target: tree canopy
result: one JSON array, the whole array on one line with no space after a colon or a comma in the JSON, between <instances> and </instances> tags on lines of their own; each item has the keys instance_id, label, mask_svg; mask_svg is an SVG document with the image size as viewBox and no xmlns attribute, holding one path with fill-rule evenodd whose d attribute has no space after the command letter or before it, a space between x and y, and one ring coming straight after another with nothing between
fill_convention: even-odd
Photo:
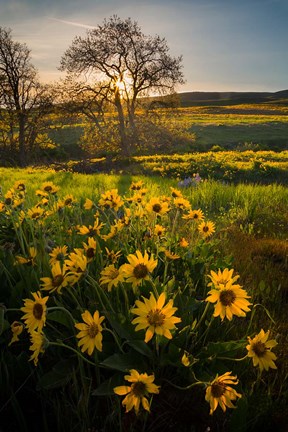
<instances>
[{"instance_id":1,"label":"tree canopy","mask_svg":"<svg viewBox=\"0 0 288 432\"><path fill-rule=\"evenodd\" d=\"M127 125L134 133L134 137L136 132L135 121L135 111L139 97L154 94L169 94L174 92L175 85L185 83L182 71L182 56L174 57L169 54L169 50L165 37L144 35L137 22L128 18L123 20L114 15L93 29L88 30L85 37L76 37L61 59L60 69L77 77L84 76L91 87L97 85L97 95L113 104L117 108L119 129L123 153L129 153L127 137Z\"/></svg>"},{"instance_id":2,"label":"tree canopy","mask_svg":"<svg viewBox=\"0 0 288 432\"><path fill-rule=\"evenodd\" d=\"M33 146L36 142L37 136L39 129L39 121L45 114L45 107L50 106L50 97L47 92L47 87L40 84L37 76L37 72L31 62L30 51L26 45L13 40L10 29L0 27L0 137L4 148L13 155L18 155L20 164L25 165L29 151L33 151Z\"/></svg>"}]
</instances>

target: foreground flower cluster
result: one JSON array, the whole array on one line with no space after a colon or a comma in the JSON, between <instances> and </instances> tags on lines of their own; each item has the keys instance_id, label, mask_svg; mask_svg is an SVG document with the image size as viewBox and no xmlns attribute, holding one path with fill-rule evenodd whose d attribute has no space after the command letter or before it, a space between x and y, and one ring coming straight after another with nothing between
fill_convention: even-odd
<instances>
[{"instance_id":1,"label":"foreground flower cluster","mask_svg":"<svg viewBox=\"0 0 288 432\"><path fill-rule=\"evenodd\" d=\"M18 181L0 199L1 237L1 246L8 276L5 283L10 290L5 306L7 348L17 353L25 349L29 338L30 359L36 366L43 361L43 368L57 360L60 350L63 356L77 358L93 369L97 368L102 371L94 392L107 381L108 395L124 396L122 403L127 412L134 409L137 415L143 409L149 412L152 404L151 394L156 399L167 386L189 391L196 386L203 389L203 399L209 403L211 415L220 406L224 412L227 408L235 408L235 401L242 396L235 388L239 382L237 377L231 370L234 362L253 360L251 364L261 372L276 368L276 356L272 350L278 343L270 337L270 330L255 332L231 343L229 329L231 321L242 324L245 333L245 319L251 312L253 297L238 283L240 278L217 251L216 227L213 221L206 219L202 209L192 207L179 189L171 188L170 195L150 197L142 181L133 182L127 194L121 196L116 188L106 191L95 201L87 197L80 203L71 194L61 197L58 186L51 182L44 183L35 193L36 203L28 200L25 182ZM226 372L219 375L217 360L227 360ZM14 298L13 287L16 283L21 293L20 298ZM115 374L119 385L114 384L110 377Z\"/></svg>"}]
</instances>

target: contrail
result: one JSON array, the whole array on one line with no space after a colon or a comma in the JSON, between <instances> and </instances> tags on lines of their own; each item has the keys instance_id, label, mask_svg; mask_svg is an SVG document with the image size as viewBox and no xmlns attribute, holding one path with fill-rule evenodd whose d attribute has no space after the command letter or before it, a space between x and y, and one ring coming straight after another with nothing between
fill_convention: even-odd
<instances>
[{"instance_id":1,"label":"contrail","mask_svg":"<svg viewBox=\"0 0 288 432\"><path fill-rule=\"evenodd\" d=\"M97 27L93 26L92 26L80 23L74 22L69 21L55 18L50 17L52 18L49 18L49 19L62 23L69 25L71 25L84 28L90 29L94 29Z\"/></svg>"}]
</instances>

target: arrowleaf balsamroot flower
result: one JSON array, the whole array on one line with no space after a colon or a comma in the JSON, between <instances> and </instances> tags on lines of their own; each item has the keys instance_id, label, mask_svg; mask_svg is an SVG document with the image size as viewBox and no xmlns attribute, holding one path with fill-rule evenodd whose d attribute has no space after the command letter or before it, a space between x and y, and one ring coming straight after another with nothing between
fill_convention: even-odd
<instances>
[{"instance_id":1,"label":"arrowleaf balsamroot flower","mask_svg":"<svg viewBox=\"0 0 288 432\"><path fill-rule=\"evenodd\" d=\"M163 215L169 212L170 210L168 203L158 198L154 197L150 199L151 200L147 203L146 208L147 212L151 214L159 215Z\"/></svg>"},{"instance_id":2,"label":"arrowleaf balsamroot flower","mask_svg":"<svg viewBox=\"0 0 288 432\"><path fill-rule=\"evenodd\" d=\"M20 265L25 264L29 266L33 266L37 264L36 263L37 251L35 247L29 247L29 250L28 257L23 257L19 255L18 254L15 258L15 265L19 264Z\"/></svg>"},{"instance_id":3,"label":"arrowleaf balsamroot flower","mask_svg":"<svg viewBox=\"0 0 288 432\"><path fill-rule=\"evenodd\" d=\"M234 385L238 384L237 376L232 376L231 372L227 372L222 375L218 377L218 376L213 380L206 390L205 400L210 404L210 414L211 416L219 404L224 413L226 411L226 407L231 408L235 408L235 406L230 402L242 397L243 396L235 391L230 385Z\"/></svg>"},{"instance_id":4,"label":"arrowleaf balsamroot flower","mask_svg":"<svg viewBox=\"0 0 288 432\"><path fill-rule=\"evenodd\" d=\"M98 310L94 312L93 317L87 309L81 316L84 322L85 323L78 323L74 325L80 332L75 336L80 339L77 346L81 347L82 352L88 351L88 355L92 355L95 348L101 352L102 350L102 338L103 340L102 331L103 329L101 325L102 321L106 318L104 316L100 317Z\"/></svg>"},{"instance_id":5,"label":"arrowleaf balsamroot flower","mask_svg":"<svg viewBox=\"0 0 288 432\"><path fill-rule=\"evenodd\" d=\"M242 289L240 285L233 285L231 280L222 288L215 289L211 289L208 293L207 301L212 303L216 303L214 313L214 317L220 316L221 320L223 321L225 317L231 322L233 315L240 317L246 317L246 312L250 311L249 307L251 304L246 298L250 298L245 290Z\"/></svg>"},{"instance_id":6,"label":"arrowleaf balsamroot flower","mask_svg":"<svg viewBox=\"0 0 288 432\"><path fill-rule=\"evenodd\" d=\"M197 221L199 222L204 220L204 214L202 210L201 209L197 209L195 210L191 209L188 213L183 215L182 218L188 220L193 220L197 222Z\"/></svg>"},{"instance_id":7,"label":"arrowleaf balsamroot flower","mask_svg":"<svg viewBox=\"0 0 288 432\"><path fill-rule=\"evenodd\" d=\"M119 282L123 282L124 280L124 276L120 266L120 269L118 269L112 264L104 268L101 272L100 285L107 285L108 292L109 291L111 291L113 287L117 286Z\"/></svg>"},{"instance_id":8,"label":"arrowleaf balsamroot flower","mask_svg":"<svg viewBox=\"0 0 288 432\"><path fill-rule=\"evenodd\" d=\"M53 248L49 255L50 256L49 263L51 266L55 264L57 262L63 263L65 259L68 255L68 247L65 245L61 246L57 246Z\"/></svg>"},{"instance_id":9,"label":"arrowleaf balsamroot flower","mask_svg":"<svg viewBox=\"0 0 288 432\"><path fill-rule=\"evenodd\" d=\"M173 301L172 299L164 306L166 298L165 293L161 293L157 301L152 292L149 299L143 297L143 302L136 300L135 303L137 307L130 309L132 313L139 316L133 319L132 324L136 324L135 332L136 331L147 329L145 335L145 341L146 343L150 341L155 333L172 340L172 335L170 331L176 328L175 324L181 322L180 318L173 316L177 308L173 306Z\"/></svg>"},{"instance_id":10,"label":"arrowleaf balsamroot flower","mask_svg":"<svg viewBox=\"0 0 288 432\"><path fill-rule=\"evenodd\" d=\"M31 332L31 345L29 349L34 352L33 353L30 358L29 361L34 361L34 365L37 366L38 362L38 358L40 354L40 353L44 353L45 349L44 350L45 343L45 339L44 334L40 331L35 331Z\"/></svg>"},{"instance_id":11,"label":"arrowleaf balsamroot flower","mask_svg":"<svg viewBox=\"0 0 288 432\"><path fill-rule=\"evenodd\" d=\"M41 288L42 289L40 290L53 292L57 290L57 291L60 295L61 293L62 288L67 286L69 282L67 278L66 272L66 268L65 263L62 267L61 262L57 261L52 265L51 269L52 277L43 277L39 279L42 281Z\"/></svg>"},{"instance_id":12,"label":"arrowleaf balsamroot flower","mask_svg":"<svg viewBox=\"0 0 288 432\"><path fill-rule=\"evenodd\" d=\"M23 323L16 321L15 321L11 324L10 328L11 327L12 334L12 338L8 345L9 346L13 343L20 341L18 336L23 332Z\"/></svg>"},{"instance_id":13,"label":"arrowleaf balsamroot flower","mask_svg":"<svg viewBox=\"0 0 288 432\"><path fill-rule=\"evenodd\" d=\"M35 300L27 299L24 300L24 305L20 310L26 313L22 318L25 322L27 328L30 333L37 329L40 333L41 332L46 322L46 318L47 308L46 303L49 297L48 296L43 298L42 299L41 294L38 290L38 292L33 292L31 293Z\"/></svg>"},{"instance_id":14,"label":"arrowleaf balsamroot flower","mask_svg":"<svg viewBox=\"0 0 288 432\"><path fill-rule=\"evenodd\" d=\"M274 362L277 358L275 354L270 350L278 344L274 339L268 340L270 332L269 330L265 333L262 328L261 331L252 339L248 337L249 344L245 347L248 351L248 357L252 357L253 363L255 367L259 366L261 373L265 368L266 372L269 368L278 369Z\"/></svg>"},{"instance_id":15,"label":"arrowleaf balsamroot flower","mask_svg":"<svg viewBox=\"0 0 288 432\"><path fill-rule=\"evenodd\" d=\"M127 282L131 282L134 289L144 280L149 280L149 274L153 272L157 265L157 259L155 260L152 255L149 259L148 253L145 251L144 256L138 249L135 254L129 254L127 258L129 262L121 266L121 270L126 278L127 278Z\"/></svg>"},{"instance_id":16,"label":"arrowleaf balsamroot flower","mask_svg":"<svg viewBox=\"0 0 288 432\"><path fill-rule=\"evenodd\" d=\"M148 376L147 373L139 373L137 370L133 369L129 371L131 375L125 375L125 380L131 383L131 386L119 386L114 388L114 391L116 394L121 396L126 395L121 404L126 407L126 413L134 408L137 415L138 414L141 402L143 408L149 412L150 412L150 404L147 398L148 394L158 394L160 387L153 383L155 378L153 374Z\"/></svg>"},{"instance_id":17,"label":"arrowleaf balsamroot flower","mask_svg":"<svg viewBox=\"0 0 288 432\"><path fill-rule=\"evenodd\" d=\"M199 224L198 229L199 232L205 239L211 236L215 231L215 226L214 222L210 221L204 221Z\"/></svg>"},{"instance_id":18,"label":"arrowleaf balsamroot flower","mask_svg":"<svg viewBox=\"0 0 288 432\"><path fill-rule=\"evenodd\" d=\"M213 286L216 288L225 288L225 286L229 283L227 282L232 282L232 284L239 279L239 275L232 277L233 275L234 269L231 269L225 268L222 272L219 268L217 273L212 270L208 276L210 278L211 282L208 283L208 286Z\"/></svg>"}]
</instances>

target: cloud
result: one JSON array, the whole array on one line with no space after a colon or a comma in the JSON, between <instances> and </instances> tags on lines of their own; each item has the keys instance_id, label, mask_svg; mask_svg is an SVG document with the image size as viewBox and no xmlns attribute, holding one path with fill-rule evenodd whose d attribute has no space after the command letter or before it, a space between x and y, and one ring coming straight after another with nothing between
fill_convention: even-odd
<instances>
[{"instance_id":1,"label":"cloud","mask_svg":"<svg viewBox=\"0 0 288 432\"><path fill-rule=\"evenodd\" d=\"M90 29L94 29L97 27L89 25L88 25L81 23L69 21L55 18L48 18L50 19L54 21L55 21L69 25L85 28Z\"/></svg>"}]
</instances>

